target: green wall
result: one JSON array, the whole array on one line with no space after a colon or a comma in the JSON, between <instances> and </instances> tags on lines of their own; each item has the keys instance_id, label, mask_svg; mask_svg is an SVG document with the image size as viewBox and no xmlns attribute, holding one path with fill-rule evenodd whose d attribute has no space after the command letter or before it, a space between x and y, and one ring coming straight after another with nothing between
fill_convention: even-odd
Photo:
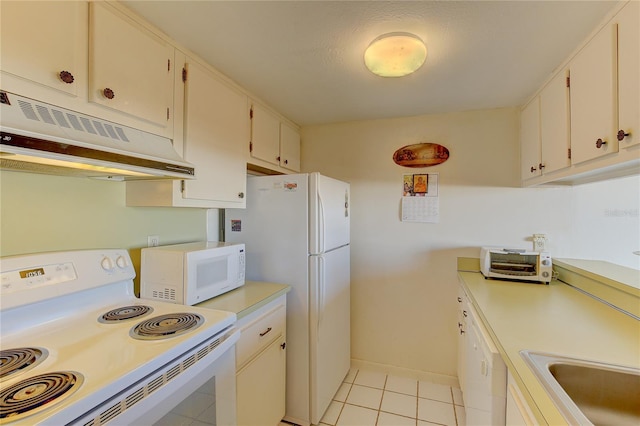
<instances>
[{"instance_id":1,"label":"green wall","mask_svg":"<svg viewBox=\"0 0 640 426\"><path fill-rule=\"evenodd\" d=\"M125 203L126 187L125 182L110 182L84 178L75 178L15 172L0 171L0 256L48 251L100 248L120 248L131 249L133 257L140 247L147 247L147 235L159 235L161 245L206 239L206 210L186 208L127 207Z\"/></svg>"}]
</instances>

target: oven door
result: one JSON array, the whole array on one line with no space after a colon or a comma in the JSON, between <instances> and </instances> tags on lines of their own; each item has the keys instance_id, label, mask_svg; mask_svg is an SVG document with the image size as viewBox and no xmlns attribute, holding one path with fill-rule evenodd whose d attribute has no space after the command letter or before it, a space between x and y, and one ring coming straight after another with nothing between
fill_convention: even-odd
<instances>
[{"instance_id":1,"label":"oven door","mask_svg":"<svg viewBox=\"0 0 640 426\"><path fill-rule=\"evenodd\" d=\"M241 332L232 327L218 343L205 342L167 365L160 366L158 370L120 394L85 415L73 423L85 426L109 425L165 425L190 424L198 421L215 425L236 425L235 344L239 338Z\"/></svg>"}]
</instances>

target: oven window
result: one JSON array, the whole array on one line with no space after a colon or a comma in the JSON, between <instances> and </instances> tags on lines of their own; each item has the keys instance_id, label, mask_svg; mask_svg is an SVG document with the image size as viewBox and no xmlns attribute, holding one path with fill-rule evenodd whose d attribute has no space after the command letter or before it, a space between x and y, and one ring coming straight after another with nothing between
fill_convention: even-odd
<instances>
[{"instance_id":1,"label":"oven window","mask_svg":"<svg viewBox=\"0 0 640 426\"><path fill-rule=\"evenodd\" d=\"M168 426L197 424L216 425L216 400L215 396L216 386L216 378L213 377L158 421L154 426Z\"/></svg>"}]
</instances>

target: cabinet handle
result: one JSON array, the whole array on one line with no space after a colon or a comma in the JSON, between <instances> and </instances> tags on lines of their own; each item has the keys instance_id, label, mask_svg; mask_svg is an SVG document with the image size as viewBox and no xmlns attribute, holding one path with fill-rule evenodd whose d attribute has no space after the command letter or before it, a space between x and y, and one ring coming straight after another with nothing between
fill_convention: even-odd
<instances>
[{"instance_id":1,"label":"cabinet handle","mask_svg":"<svg viewBox=\"0 0 640 426\"><path fill-rule=\"evenodd\" d=\"M287 348L286 347L286 342L284 342L279 346L283 349Z\"/></svg>"},{"instance_id":2,"label":"cabinet handle","mask_svg":"<svg viewBox=\"0 0 640 426\"><path fill-rule=\"evenodd\" d=\"M545 165L542 163L539 164L539 168L541 171L544 167L545 169Z\"/></svg>"},{"instance_id":3,"label":"cabinet handle","mask_svg":"<svg viewBox=\"0 0 640 426\"><path fill-rule=\"evenodd\" d=\"M531 166L530 171L532 173L533 173L538 169L533 166Z\"/></svg>"},{"instance_id":4,"label":"cabinet handle","mask_svg":"<svg viewBox=\"0 0 640 426\"><path fill-rule=\"evenodd\" d=\"M465 318L469 315L467 315L467 311L465 311L467 310L463 311L463 315Z\"/></svg>"},{"instance_id":5,"label":"cabinet handle","mask_svg":"<svg viewBox=\"0 0 640 426\"><path fill-rule=\"evenodd\" d=\"M244 192L239 192L238 195L239 198L242 199L244 198Z\"/></svg>"},{"instance_id":6,"label":"cabinet handle","mask_svg":"<svg viewBox=\"0 0 640 426\"><path fill-rule=\"evenodd\" d=\"M115 94L113 90L109 88L105 88L103 91L103 95L108 99L113 99L115 96Z\"/></svg>"},{"instance_id":7,"label":"cabinet handle","mask_svg":"<svg viewBox=\"0 0 640 426\"><path fill-rule=\"evenodd\" d=\"M617 139L618 141L622 141L625 137L630 135L630 133L625 133L625 131L621 129L621 130L618 131L617 135Z\"/></svg>"},{"instance_id":8,"label":"cabinet handle","mask_svg":"<svg viewBox=\"0 0 640 426\"><path fill-rule=\"evenodd\" d=\"M65 83L70 84L74 82L74 77L70 72L66 71L61 71L59 74L60 79Z\"/></svg>"},{"instance_id":9,"label":"cabinet handle","mask_svg":"<svg viewBox=\"0 0 640 426\"><path fill-rule=\"evenodd\" d=\"M462 298L460 297L457 298L457 299L460 304L462 302Z\"/></svg>"},{"instance_id":10,"label":"cabinet handle","mask_svg":"<svg viewBox=\"0 0 640 426\"><path fill-rule=\"evenodd\" d=\"M607 142L602 140L600 137L596 142L596 146L599 150L603 145L607 144Z\"/></svg>"},{"instance_id":11,"label":"cabinet handle","mask_svg":"<svg viewBox=\"0 0 640 426\"><path fill-rule=\"evenodd\" d=\"M267 330L259 334L261 338L262 337L263 337L271 331L273 329L270 327L268 327Z\"/></svg>"},{"instance_id":12,"label":"cabinet handle","mask_svg":"<svg viewBox=\"0 0 640 426\"><path fill-rule=\"evenodd\" d=\"M460 335L466 334L465 333L465 331L461 329L460 330Z\"/></svg>"}]
</instances>

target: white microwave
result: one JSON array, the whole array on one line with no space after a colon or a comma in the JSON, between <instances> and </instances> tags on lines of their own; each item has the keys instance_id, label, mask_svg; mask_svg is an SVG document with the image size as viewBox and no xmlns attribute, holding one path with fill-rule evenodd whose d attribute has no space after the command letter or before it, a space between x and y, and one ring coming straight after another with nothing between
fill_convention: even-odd
<instances>
[{"instance_id":1,"label":"white microwave","mask_svg":"<svg viewBox=\"0 0 640 426\"><path fill-rule=\"evenodd\" d=\"M244 285L245 279L245 244L214 242L209 241L143 248L141 252L140 298L150 299L186 305L194 305Z\"/></svg>"}]
</instances>

